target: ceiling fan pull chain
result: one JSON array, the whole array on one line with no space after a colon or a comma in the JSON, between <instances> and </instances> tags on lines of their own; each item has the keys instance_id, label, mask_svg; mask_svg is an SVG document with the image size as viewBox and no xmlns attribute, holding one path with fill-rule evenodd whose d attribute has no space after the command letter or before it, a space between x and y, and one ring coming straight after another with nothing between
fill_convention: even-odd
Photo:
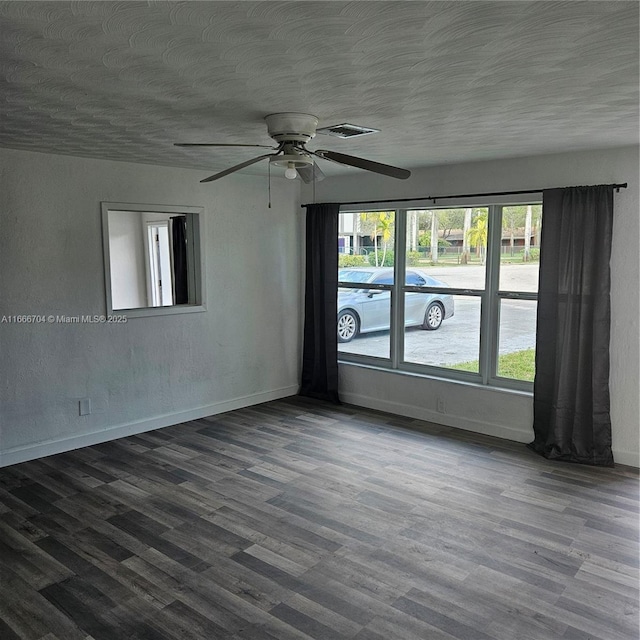
<instances>
[{"instance_id":1,"label":"ceiling fan pull chain","mask_svg":"<svg viewBox=\"0 0 640 640\"><path fill-rule=\"evenodd\" d=\"M271 206L271 162L269 162L268 167L268 207L270 210Z\"/></svg>"}]
</instances>

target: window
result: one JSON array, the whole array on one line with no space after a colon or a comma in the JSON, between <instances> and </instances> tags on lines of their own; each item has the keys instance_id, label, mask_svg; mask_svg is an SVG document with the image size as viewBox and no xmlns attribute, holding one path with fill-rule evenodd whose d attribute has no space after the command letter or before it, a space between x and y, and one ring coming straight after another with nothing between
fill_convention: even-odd
<instances>
[{"instance_id":1,"label":"window","mask_svg":"<svg viewBox=\"0 0 640 640\"><path fill-rule=\"evenodd\" d=\"M459 207L342 212L339 225L338 322L339 356L341 360L373 364L391 369L435 375L496 386L530 389L533 382L539 259L539 242L542 219L542 206L538 201L519 204L499 204Z\"/></svg>"},{"instance_id":2,"label":"window","mask_svg":"<svg viewBox=\"0 0 640 640\"><path fill-rule=\"evenodd\" d=\"M108 315L116 313L131 317L181 313L205 310L203 296L200 233L202 208L114 203L102 203L103 233L107 311Z\"/></svg>"},{"instance_id":3,"label":"window","mask_svg":"<svg viewBox=\"0 0 640 640\"><path fill-rule=\"evenodd\" d=\"M406 284L412 286L426 286L427 280L423 277L417 273L413 272L407 272L406 279ZM429 278L430 282L434 279Z\"/></svg>"}]
</instances>

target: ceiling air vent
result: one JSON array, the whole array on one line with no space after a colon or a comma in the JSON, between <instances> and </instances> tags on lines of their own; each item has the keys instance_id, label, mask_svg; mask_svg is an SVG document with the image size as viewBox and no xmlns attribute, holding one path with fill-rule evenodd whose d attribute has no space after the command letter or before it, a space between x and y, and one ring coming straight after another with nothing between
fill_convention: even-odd
<instances>
[{"instance_id":1,"label":"ceiling air vent","mask_svg":"<svg viewBox=\"0 0 640 640\"><path fill-rule=\"evenodd\" d=\"M336 125L317 129L317 133L328 135L341 138L351 138L376 133L381 130L371 128L363 127L346 123Z\"/></svg>"}]
</instances>

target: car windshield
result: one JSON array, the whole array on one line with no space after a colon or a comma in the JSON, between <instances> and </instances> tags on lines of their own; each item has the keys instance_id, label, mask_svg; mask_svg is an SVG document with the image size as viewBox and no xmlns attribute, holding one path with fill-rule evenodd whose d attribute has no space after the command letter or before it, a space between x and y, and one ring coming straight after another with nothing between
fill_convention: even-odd
<instances>
[{"instance_id":1,"label":"car windshield","mask_svg":"<svg viewBox=\"0 0 640 640\"><path fill-rule=\"evenodd\" d=\"M374 272L366 271L355 271L346 269L344 270L338 270L338 282L360 283L368 282Z\"/></svg>"}]
</instances>

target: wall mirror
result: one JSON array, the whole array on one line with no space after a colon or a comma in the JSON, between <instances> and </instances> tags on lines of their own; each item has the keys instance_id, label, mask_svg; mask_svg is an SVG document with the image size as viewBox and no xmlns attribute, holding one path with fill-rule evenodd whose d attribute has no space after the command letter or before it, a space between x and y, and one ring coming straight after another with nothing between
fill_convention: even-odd
<instances>
[{"instance_id":1,"label":"wall mirror","mask_svg":"<svg viewBox=\"0 0 640 640\"><path fill-rule=\"evenodd\" d=\"M116 203L102 202L102 213L107 315L119 314L131 317L182 313L206 310L203 294L203 254L201 244L201 228L204 220L202 207Z\"/></svg>"}]
</instances>

